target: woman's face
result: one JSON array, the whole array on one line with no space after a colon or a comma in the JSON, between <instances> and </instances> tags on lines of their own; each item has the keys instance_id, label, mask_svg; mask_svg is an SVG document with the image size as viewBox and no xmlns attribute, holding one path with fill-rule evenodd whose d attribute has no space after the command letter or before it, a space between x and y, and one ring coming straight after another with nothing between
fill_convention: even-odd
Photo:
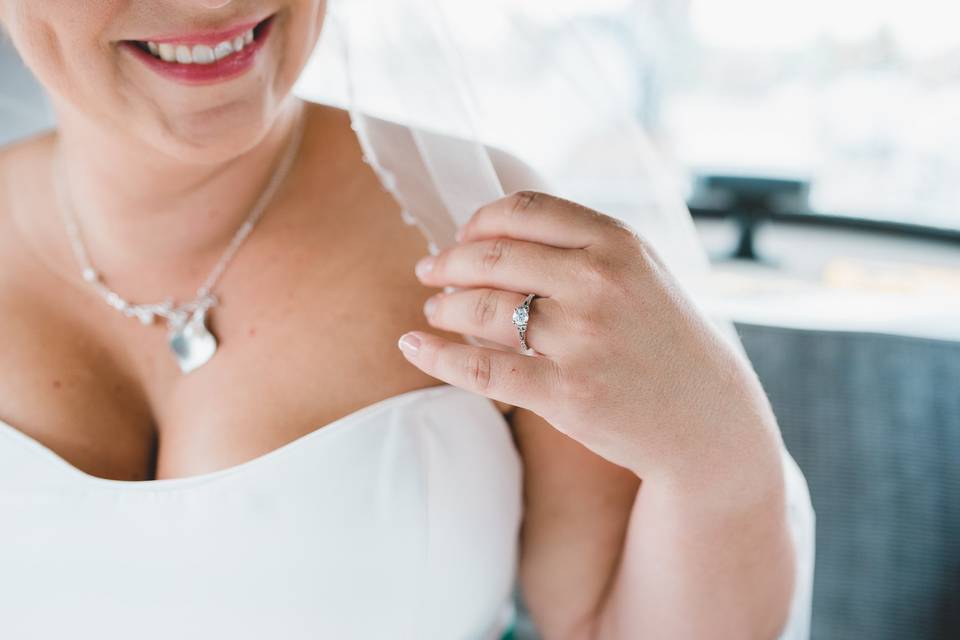
<instances>
[{"instance_id":1,"label":"woman's face","mask_svg":"<svg viewBox=\"0 0 960 640\"><path fill-rule=\"evenodd\" d=\"M62 126L89 126L116 131L185 161L202 161L238 154L256 143L268 129L307 60L319 36L326 8L326 0L0 0L0 20L26 64L50 93Z\"/></svg>"}]
</instances>

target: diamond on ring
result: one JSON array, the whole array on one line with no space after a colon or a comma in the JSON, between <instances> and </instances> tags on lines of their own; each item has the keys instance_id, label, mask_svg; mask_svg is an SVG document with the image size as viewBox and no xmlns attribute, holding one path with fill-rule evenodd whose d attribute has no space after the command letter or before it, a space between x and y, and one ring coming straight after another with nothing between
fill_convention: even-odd
<instances>
[{"instance_id":1,"label":"diamond on ring","mask_svg":"<svg viewBox=\"0 0 960 640\"><path fill-rule=\"evenodd\" d=\"M512 317L512 322L518 331L521 349L524 351L528 350L525 338L527 327L529 320L529 313L530 303L536 295L532 293L527 295L523 303L514 309Z\"/></svg>"}]
</instances>

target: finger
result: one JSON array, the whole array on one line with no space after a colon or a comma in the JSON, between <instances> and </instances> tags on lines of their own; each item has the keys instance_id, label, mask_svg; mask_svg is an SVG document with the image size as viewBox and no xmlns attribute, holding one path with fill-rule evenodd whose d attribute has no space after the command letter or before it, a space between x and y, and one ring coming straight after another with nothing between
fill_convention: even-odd
<instances>
[{"instance_id":1,"label":"finger","mask_svg":"<svg viewBox=\"0 0 960 640\"><path fill-rule=\"evenodd\" d=\"M556 394L558 376L556 363L548 357L523 355L511 352L460 344L425 332L415 331L402 335L399 345L406 358L413 364L428 374L445 382L505 403L534 410ZM410 337L420 341L415 351L403 346Z\"/></svg>"},{"instance_id":2,"label":"finger","mask_svg":"<svg viewBox=\"0 0 960 640\"><path fill-rule=\"evenodd\" d=\"M513 193L479 208L461 228L461 242L503 236L570 249L584 249L601 243L612 236L621 235L635 235L635 231L622 221L569 200L537 191L524 190Z\"/></svg>"},{"instance_id":3,"label":"finger","mask_svg":"<svg viewBox=\"0 0 960 640\"><path fill-rule=\"evenodd\" d=\"M518 331L512 321L513 311L526 299L524 294L488 288L477 288L448 293L440 293L430 298L424 308L429 324L433 327L486 339L518 350L520 346ZM559 344L558 336L569 336L569 332L563 328L563 313L556 298L535 298L530 302L528 327L525 336L527 346L546 356L554 355L563 345ZM427 313L432 301L432 312Z\"/></svg>"},{"instance_id":4,"label":"finger","mask_svg":"<svg viewBox=\"0 0 960 640\"><path fill-rule=\"evenodd\" d=\"M584 273L586 256L579 250L563 249L542 244L501 237L454 245L445 249L436 255L425 258L430 266L426 271L418 263L417 274L423 283L435 287L451 285L461 287L489 287L521 293L533 293L548 298L560 292L569 293L571 287Z\"/></svg>"}]
</instances>

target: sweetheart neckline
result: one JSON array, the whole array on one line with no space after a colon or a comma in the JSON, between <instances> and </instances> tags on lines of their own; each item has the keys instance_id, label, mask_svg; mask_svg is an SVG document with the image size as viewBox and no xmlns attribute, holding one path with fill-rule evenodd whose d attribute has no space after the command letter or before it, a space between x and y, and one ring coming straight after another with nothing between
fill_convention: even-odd
<instances>
[{"instance_id":1,"label":"sweetheart neckline","mask_svg":"<svg viewBox=\"0 0 960 640\"><path fill-rule=\"evenodd\" d=\"M430 397L454 391L488 401L486 397L456 386L445 383L415 389L390 396L359 408L258 456L220 469L181 477L131 481L105 478L85 472L39 441L0 418L0 434L5 433L67 473L94 486L123 490L142 491L176 489L194 485L201 485L248 470L274 460L299 448L309 442L338 432L363 418L370 418L387 409L403 405L421 397Z\"/></svg>"}]
</instances>

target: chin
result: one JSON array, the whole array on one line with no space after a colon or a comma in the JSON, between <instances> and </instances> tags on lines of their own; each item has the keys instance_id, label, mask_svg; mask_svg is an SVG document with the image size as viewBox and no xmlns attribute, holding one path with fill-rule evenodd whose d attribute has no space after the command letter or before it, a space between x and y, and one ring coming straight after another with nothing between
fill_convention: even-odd
<instances>
[{"instance_id":1,"label":"chin","mask_svg":"<svg viewBox=\"0 0 960 640\"><path fill-rule=\"evenodd\" d=\"M189 164L210 164L224 161L242 154L254 146L267 134L280 112L280 105L271 100L258 100L252 99L248 102L235 103L203 111L176 115L164 119L157 124L156 135L149 143L166 154Z\"/></svg>"}]
</instances>

